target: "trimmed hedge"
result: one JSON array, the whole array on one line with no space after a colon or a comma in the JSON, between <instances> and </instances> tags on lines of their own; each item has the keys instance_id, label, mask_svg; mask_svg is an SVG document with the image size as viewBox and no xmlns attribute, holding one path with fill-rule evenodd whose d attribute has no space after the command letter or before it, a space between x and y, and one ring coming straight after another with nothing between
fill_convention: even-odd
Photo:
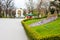
<instances>
[{"instance_id":1,"label":"trimmed hedge","mask_svg":"<svg viewBox=\"0 0 60 40\"><path fill-rule=\"evenodd\" d=\"M23 20L24 22L29 20L40 19L48 17L46 16L39 18L27 19Z\"/></svg>"},{"instance_id":2,"label":"trimmed hedge","mask_svg":"<svg viewBox=\"0 0 60 40\"><path fill-rule=\"evenodd\" d=\"M39 39L40 36L35 32L27 25L23 22L25 21L22 21L22 23L26 32L30 38L30 39L35 40ZM36 35L36 36L35 37L35 35Z\"/></svg>"},{"instance_id":3,"label":"trimmed hedge","mask_svg":"<svg viewBox=\"0 0 60 40\"><path fill-rule=\"evenodd\" d=\"M21 22L28 36L31 40L60 40L60 35L55 34L53 35L48 35L45 37L46 36L42 36L38 33L32 29L30 28L31 27L26 24L25 25L25 21L29 20L30 19L25 19L27 20L24 20Z\"/></svg>"}]
</instances>

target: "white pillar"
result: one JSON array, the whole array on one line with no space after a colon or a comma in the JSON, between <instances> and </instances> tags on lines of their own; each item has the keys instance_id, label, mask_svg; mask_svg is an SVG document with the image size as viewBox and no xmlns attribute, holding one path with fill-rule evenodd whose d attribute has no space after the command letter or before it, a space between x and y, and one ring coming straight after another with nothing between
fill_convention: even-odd
<instances>
[{"instance_id":1,"label":"white pillar","mask_svg":"<svg viewBox=\"0 0 60 40\"><path fill-rule=\"evenodd\" d=\"M21 17L24 17L22 8L21 11Z\"/></svg>"},{"instance_id":2,"label":"white pillar","mask_svg":"<svg viewBox=\"0 0 60 40\"><path fill-rule=\"evenodd\" d=\"M14 16L18 17L18 8L16 11L16 15Z\"/></svg>"}]
</instances>

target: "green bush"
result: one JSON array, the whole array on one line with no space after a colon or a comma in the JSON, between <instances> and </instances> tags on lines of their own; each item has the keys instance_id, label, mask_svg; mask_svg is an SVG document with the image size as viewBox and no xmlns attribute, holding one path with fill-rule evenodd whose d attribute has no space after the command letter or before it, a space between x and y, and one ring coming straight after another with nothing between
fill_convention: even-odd
<instances>
[{"instance_id":1,"label":"green bush","mask_svg":"<svg viewBox=\"0 0 60 40\"><path fill-rule=\"evenodd\" d=\"M26 32L30 38L32 40L36 40L40 38L39 34L38 34L34 31L27 25L23 22L25 21L22 21L22 23Z\"/></svg>"},{"instance_id":2,"label":"green bush","mask_svg":"<svg viewBox=\"0 0 60 40\"><path fill-rule=\"evenodd\" d=\"M24 22L30 19L25 19L27 20L23 20L22 23L23 26L28 36L31 40L60 40L60 35L54 35L56 34L52 35L42 36L38 33L37 32L30 28L30 26L29 26Z\"/></svg>"},{"instance_id":3,"label":"green bush","mask_svg":"<svg viewBox=\"0 0 60 40\"><path fill-rule=\"evenodd\" d=\"M60 15L57 16L60 17Z\"/></svg>"}]
</instances>

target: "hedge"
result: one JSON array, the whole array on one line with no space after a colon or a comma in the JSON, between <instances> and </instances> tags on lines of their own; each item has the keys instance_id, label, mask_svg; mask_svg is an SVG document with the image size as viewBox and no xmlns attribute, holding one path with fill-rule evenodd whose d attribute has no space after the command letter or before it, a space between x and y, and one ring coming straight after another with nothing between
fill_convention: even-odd
<instances>
[{"instance_id":1,"label":"hedge","mask_svg":"<svg viewBox=\"0 0 60 40\"><path fill-rule=\"evenodd\" d=\"M50 35L50 34L46 36L46 37L41 35L32 29L30 28L31 27L26 24L25 25L25 21L28 21L26 20L28 19L24 20L21 22L28 36L31 40L60 40L60 35L54 34L55 35Z\"/></svg>"},{"instance_id":2,"label":"hedge","mask_svg":"<svg viewBox=\"0 0 60 40\"><path fill-rule=\"evenodd\" d=\"M32 30L29 26L24 23L24 21L22 21L22 23L26 32L31 39L35 40L39 39L40 35L39 37L38 34L36 32L32 31ZM35 37L35 35L36 35L36 36Z\"/></svg>"}]
</instances>

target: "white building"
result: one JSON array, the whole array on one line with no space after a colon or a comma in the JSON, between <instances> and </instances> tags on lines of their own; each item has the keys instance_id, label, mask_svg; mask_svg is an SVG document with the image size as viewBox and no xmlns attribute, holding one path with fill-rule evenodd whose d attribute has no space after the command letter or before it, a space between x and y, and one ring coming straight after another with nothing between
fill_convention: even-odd
<instances>
[{"instance_id":1,"label":"white building","mask_svg":"<svg viewBox=\"0 0 60 40\"><path fill-rule=\"evenodd\" d=\"M24 17L23 13L23 9L16 9L16 15L14 16L19 17Z\"/></svg>"}]
</instances>

